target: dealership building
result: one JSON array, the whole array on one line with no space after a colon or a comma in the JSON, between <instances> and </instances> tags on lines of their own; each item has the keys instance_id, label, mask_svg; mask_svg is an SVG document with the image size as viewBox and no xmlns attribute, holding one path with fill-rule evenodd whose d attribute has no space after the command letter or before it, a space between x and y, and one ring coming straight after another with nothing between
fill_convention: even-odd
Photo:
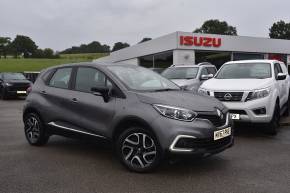
<instances>
[{"instance_id":1,"label":"dealership building","mask_svg":"<svg viewBox=\"0 0 290 193\"><path fill-rule=\"evenodd\" d=\"M290 64L290 40L284 40L264 38L237 36L232 36L208 34L199 34L187 32L175 32L146 42L145 42L113 52L109 56L98 59L96 61L106 62L135 64L151 68L166 68L173 64L181 65L186 64L195 64L206 61L214 64L218 68L227 61L253 59L276 59L284 62Z\"/></svg>"}]
</instances>

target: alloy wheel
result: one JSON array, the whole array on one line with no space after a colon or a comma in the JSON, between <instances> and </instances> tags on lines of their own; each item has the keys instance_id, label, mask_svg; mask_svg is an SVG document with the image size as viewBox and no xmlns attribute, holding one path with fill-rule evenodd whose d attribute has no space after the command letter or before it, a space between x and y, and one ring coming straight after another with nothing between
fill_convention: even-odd
<instances>
[{"instance_id":1,"label":"alloy wheel","mask_svg":"<svg viewBox=\"0 0 290 193\"><path fill-rule=\"evenodd\" d=\"M25 133L27 137L28 140L32 143L36 143L40 136L40 128L39 124L40 124L36 118L32 116L28 118L27 118L25 122Z\"/></svg>"},{"instance_id":2,"label":"alloy wheel","mask_svg":"<svg viewBox=\"0 0 290 193\"><path fill-rule=\"evenodd\" d=\"M155 161L157 154L157 150L156 145L153 139L148 135L144 133L133 133L131 134L125 138L122 144L122 153L124 160L134 168L145 168L149 166Z\"/></svg>"}]
</instances>

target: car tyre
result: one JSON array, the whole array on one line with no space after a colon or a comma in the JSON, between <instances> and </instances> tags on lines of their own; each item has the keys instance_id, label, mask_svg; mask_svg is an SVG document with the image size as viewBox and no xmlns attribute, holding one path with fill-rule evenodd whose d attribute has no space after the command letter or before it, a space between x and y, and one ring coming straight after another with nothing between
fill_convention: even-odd
<instances>
[{"instance_id":1,"label":"car tyre","mask_svg":"<svg viewBox=\"0 0 290 193\"><path fill-rule=\"evenodd\" d=\"M6 92L5 89L2 89L1 92L1 98L2 100L6 100L7 98L8 97Z\"/></svg>"},{"instance_id":2,"label":"car tyre","mask_svg":"<svg viewBox=\"0 0 290 193\"><path fill-rule=\"evenodd\" d=\"M49 135L47 135L45 126L44 125L38 114L32 113L30 113L26 115L24 119L24 129L26 138L30 145L39 146L45 145L48 141L49 139Z\"/></svg>"},{"instance_id":3,"label":"car tyre","mask_svg":"<svg viewBox=\"0 0 290 193\"><path fill-rule=\"evenodd\" d=\"M276 135L280 124L280 110L279 105L280 104L276 103L272 119L268 126L267 131L268 134L272 135Z\"/></svg>"},{"instance_id":4,"label":"car tyre","mask_svg":"<svg viewBox=\"0 0 290 193\"><path fill-rule=\"evenodd\" d=\"M148 131L143 128L138 126L139 127L132 127L125 130L118 138L116 145L116 152L119 159L123 165L131 171L140 173L144 173L149 172L156 168L161 162L163 153L156 137L153 133Z\"/></svg>"},{"instance_id":5,"label":"car tyre","mask_svg":"<svg viewBox=\"0 0 290 193\"><path fill-rule=\"evenodd\" d=\"M284 115L285 116L289 116L290 114L290 92L289 90L289 94L287 102L286 106L287 104L286 109Z\"/></svg>"}]
</instances>

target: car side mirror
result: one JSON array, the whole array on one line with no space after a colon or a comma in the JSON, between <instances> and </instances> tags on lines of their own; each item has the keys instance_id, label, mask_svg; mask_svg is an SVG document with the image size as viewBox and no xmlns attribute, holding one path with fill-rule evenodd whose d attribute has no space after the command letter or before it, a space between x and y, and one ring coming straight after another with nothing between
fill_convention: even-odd
<instances>
[{"instance_id":1,"label":"car side mirror","mask_svg":"<svg viewBox=\"0 0 290 193\"><path fill-rule=\"evenodd\" d=\"M213 74L209 74L207 75L203 75L201 76L201 80L207 80L213 78L214 75Z\"/></svg>"},{"instance_id":2,"label":"car side mirror","mask_svg":"<svg viewBox=\"0 0 290 193\"><path fill-rule=\"evenodd\" d=\"M282 73L278 73L277 76L277 78L275 79L280 80L285 80L287 76L286 74Z\"/></svg>"},{"instance_id":3,"label":"car side mirror","mask_svg":"<svg viewBox=\"0 0 290 193\"><path fill-rule=\"evenodd\" d=\"M104 100L104 102L108 103L106 102L108 102L110 98L110 93L109 95L110 89L108 87L104 86L98 86L100 87L95 87L91 88L92 94L96 95L97 96L102 96Z\"/></svg>"}]
</instances>

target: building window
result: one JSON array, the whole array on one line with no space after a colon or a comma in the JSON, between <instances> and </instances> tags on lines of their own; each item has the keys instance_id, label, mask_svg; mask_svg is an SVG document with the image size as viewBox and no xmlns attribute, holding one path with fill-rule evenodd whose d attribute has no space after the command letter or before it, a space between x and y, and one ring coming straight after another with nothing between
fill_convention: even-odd
<instances>
[{"instance_id":1,"label":"building window","mask_svg":"<svg viewBox=\"0 0 290 193\"><path fill-rule=\"evenodd\" d=\"M264 54L252 53L233 53L233 59L234 61L241 60L245 60L260 59L264 59Z\"/></svg>"},{"instance_id":2,"label":"building window","mask_svg":"<svg viewBox=\"0 0 290 193\"><path fill-rule=\"evenodd\" d=\"M166 68L172 65L173 63L173 51L168 51L170 52L158 53L153 55L149 55L145 56L139 58L139 62L140 66L141 66L149 68Z\"/></svg>"},{"instance_id":3,"label":"building window","mask_svg":"<svg viewBox=\"0 0 290 193\"><path fill-rule=\"evenodd\" d=\"M198 64L204 62L208 62L216 66L217 70L218 69L226 62L230 61L231 59L231 52L224 52L206 51L201 51L197 50L196 52L195 50L195 63Z\"/></svg>"},{"instance_id":4,"label":"building window","mask_svg":"<svg viewBox=\"0 0 290 193\"><path fill-rule=\"evenodd\" d=\"M166 68L172 65L173 63L173 52L171 51L169 52L162 53L156 54L154 56L154 68Z\"/></svg>"},{"instance_id":5,"label":"building window","mask_svg":"<svg viewBox=\"0 0 290 193\"><path fill-rule=\"evenodd\" d=\"M147 68L153 68L153 55L147 55L149 56L144 56L139 58L139 65Z\"/></svg>"},{"instance_id":6,"label":"building window","mask_svg":"<svg viewBox=\"0 0 290 193\"><path fill-rule=\"evenodd\" d=\"M287 55L283 54L269 54L269 57L268 58L272 60L276 60L281 61L285 63L287 63Z\"/></svg>"}]
</instances>

